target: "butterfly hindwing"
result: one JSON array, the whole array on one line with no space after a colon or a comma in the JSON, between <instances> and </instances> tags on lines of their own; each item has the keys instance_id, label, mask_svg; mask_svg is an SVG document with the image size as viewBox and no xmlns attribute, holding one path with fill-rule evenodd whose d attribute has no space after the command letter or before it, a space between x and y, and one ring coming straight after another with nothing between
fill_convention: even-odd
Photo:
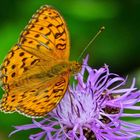
<instances>
[{"instance_id":1,"label":"butterfly hindwing","mask_svg":"<svg viewBox=\"0 0 140 140\"><path fill-rule=\"evenodd\" d=\"M66 74L65 77L58 77L55 79L54 80L52 85L52 81L47 82L43 85L36 87L36 89L32 89L27 91L23 96L25 97L21 98L19 102L20 102L17 106L17 111L25 115L32 117L32 118L45 116L46 114L56 107L56 106L60 101L64 95L66 91L68 83L68 79Z\"/></svg>"}]
</instances>

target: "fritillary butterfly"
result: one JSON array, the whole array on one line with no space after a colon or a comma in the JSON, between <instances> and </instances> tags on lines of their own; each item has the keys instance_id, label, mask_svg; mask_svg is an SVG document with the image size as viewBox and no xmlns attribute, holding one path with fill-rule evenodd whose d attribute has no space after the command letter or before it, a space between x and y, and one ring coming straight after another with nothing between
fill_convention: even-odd
<instances>
[{"instance_id":1,"label":"fritillary butterfly","mask_svg":"<svg viewBox=\"0 0 140 140\"><path fill-rule=\"evenodd\" d=\"M1 83L3 88L5 92L1 100L0 109L5 112L14 112L16 111L20 113L33 118L38 117L42 117L44 116L53 109L54 109L63 97L67 89L69 78L72 74L78 73L81 69L81 64L75 61L69 62L69 55L70 49L69 36L68 31L64 20L57 10L50 6L46 5L39 9L29 22L22 33L19 39L17 44L12 48L4 60L3 64L1 65L0 76Z\"/></svg>"}]
</instances>

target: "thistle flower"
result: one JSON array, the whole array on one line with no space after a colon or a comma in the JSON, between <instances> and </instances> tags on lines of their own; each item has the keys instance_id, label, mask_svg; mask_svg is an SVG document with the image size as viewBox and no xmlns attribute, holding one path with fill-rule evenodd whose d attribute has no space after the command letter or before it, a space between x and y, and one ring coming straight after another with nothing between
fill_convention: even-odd
<instances>
[{"instance_id":1,"label":"thistle flower","mask_svg":"<svg viewBox=\"0 0 140 140\"><path fill-rule=\"evenodd\" d=\"M140 101L140 91L136 90L135 85L135 79L133 80L132 85L128 88L123 88L126 83L126 79L123 78L114 73L110 73L107 65L97 70L92 68L87 65L88 58L87 56L83 63L83 67L81 72L76 77L78 83L73 85L69 87L69 89L62 100L56 108L51 112L47 116L47 117L40 121L37 121L33 119L33 123L21 126L15 126L16 130L9 135L11 135L19 131L40 128L40 133L30 135L29 138L31 140L40 140L45 137L46 140L128 140L138 138L140 138L140 135L136 132L140 132L140 125L124 121L122 118L127 117L135 118L140 117L140 114L136 113L134 114L123 112L128 109L133 111L140 110L140 107L135 105L137 103ZM87 70L88 75L86 80L84 80L84 75Z\"/></svg>"}]
</instances>

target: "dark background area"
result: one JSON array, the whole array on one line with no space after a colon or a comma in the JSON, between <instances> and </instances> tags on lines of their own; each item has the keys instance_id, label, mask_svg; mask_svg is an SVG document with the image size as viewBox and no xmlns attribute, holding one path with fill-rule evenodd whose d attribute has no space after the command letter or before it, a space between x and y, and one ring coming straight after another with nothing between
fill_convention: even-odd
<instances>
[{"instance_id":1,"label":"dark background area","mask_svg":"<svg viewBox=\"0 0 140 140\"><path fill-rule=\"evenodd\" d=\"M69 1L55 0L26 0L22 1L16 0L1 0L0 11L0 64L10 49L17 41L20 33L24 28L27 24L31 17L35 12L41 6L46 4L51 5L60 11L67 23L69 30L71 41L71 60L76 60L82 51L94 36L100 27L104 25L106 29L96 40L88 49L85 54L90 54L90 58L89 65L95 68L99 68L105 64L109 65L110 71L125 76L129 75L129 80L132 80L132 77L136 77L137 86L140 87L140 62L139 60L140 54L140 1L138 0L100 0L73 0ZM12 126L24 124L31 123L31 119L25 117L16 113L12 114L5 114L0 111L0 140L26 140L29 133L33 133L32 130L27 132L21 132L16 134L10 138L8 138L8 134L13 130ZM4 91L0 90L0 98L2 95Z\"/></svg>"}]
</instances>

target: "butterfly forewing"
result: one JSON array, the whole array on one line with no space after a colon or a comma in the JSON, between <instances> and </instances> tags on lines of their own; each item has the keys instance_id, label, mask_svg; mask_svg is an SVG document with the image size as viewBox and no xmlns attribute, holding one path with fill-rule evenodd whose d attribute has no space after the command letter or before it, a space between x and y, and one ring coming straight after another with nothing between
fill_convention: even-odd
<instances>
[{"instance_id":1,"label":"butterfly forewing","mask_svg":"<svg viewBox=\"0 0 140 140\"><path fill-rule=\"evenodd\" d=\"M19 47L20 47L28 52L29 52L42 59L47 59L47 60L49 59L45 57L46 55L53 58L60 59L64 59L68 60L69 56L69 48L70 50L69 43L69 38L67 28L65 22L58 12L54 9L51 7L47 6L43 6L32 18L29 23L29 24L25 29L21 35L20 39L19 40Z\"/></svg>"}]
</instances>

